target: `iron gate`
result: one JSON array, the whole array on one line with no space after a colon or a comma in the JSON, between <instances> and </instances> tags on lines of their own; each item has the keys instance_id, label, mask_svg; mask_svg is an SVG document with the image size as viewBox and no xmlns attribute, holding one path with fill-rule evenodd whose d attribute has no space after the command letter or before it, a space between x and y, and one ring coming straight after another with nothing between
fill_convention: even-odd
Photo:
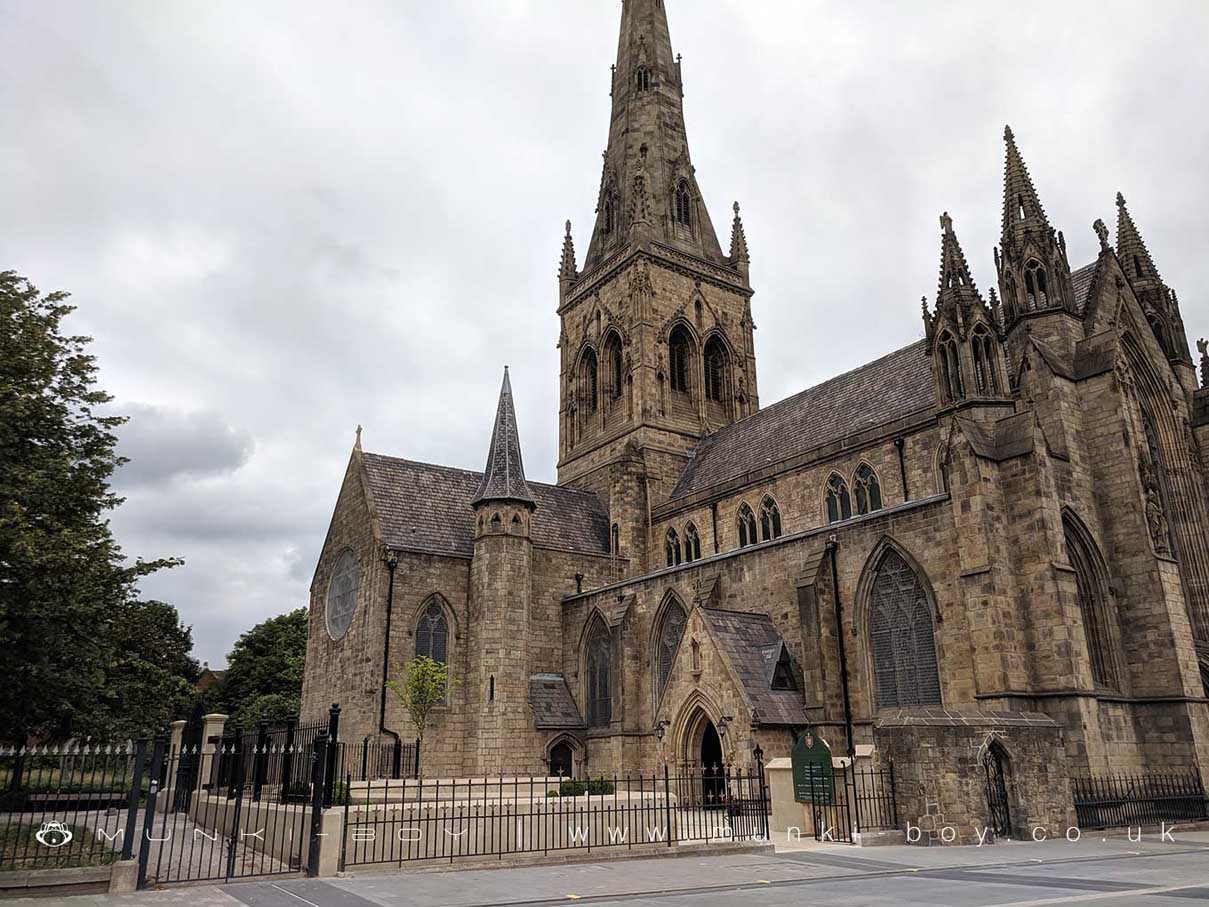
<instances>
[{"instance_id":1,"label":"iron gate","mask_svg":"<svg viewBox=\"0 0 1209 907\"><path fill-rule=\"evenodd\" d=\"M982 759L985 778L986 795L992 832L997 837L1006 839L1011 837L1011 821L1004 759L997 746L991 745L987 750Z\"/></svg>"},{"instance_id":2,"label":"iron gate","mask_svg":"<svg viewBox=\"0 0 1209 907\"><path fill-rule=\"evenodd\" d=\"M853 843L855 834L877 830L898 829L893 764L884 768L837 767L832 777L812 776L810 798L814 840L841 843Z\"/></svg>"}]
</instances>

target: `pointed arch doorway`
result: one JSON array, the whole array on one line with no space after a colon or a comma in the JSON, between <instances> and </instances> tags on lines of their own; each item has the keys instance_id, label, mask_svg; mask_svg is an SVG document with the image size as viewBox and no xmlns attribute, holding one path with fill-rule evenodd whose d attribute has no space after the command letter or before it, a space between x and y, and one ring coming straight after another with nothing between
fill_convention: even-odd
<instances>
[{"instance_id":1,"label":"pointed arch doorway","mask_svg":"<svg viewBox=\"0 0 1209 907\"><path fill-rule=\"evenodd\" d=\"M693 778L691 798L705 807L719 806L725 803L725 759L721 736L714 722L703 708L697 706L686 722L681 752L689 777Z\"/></svg>"}]
</instances>

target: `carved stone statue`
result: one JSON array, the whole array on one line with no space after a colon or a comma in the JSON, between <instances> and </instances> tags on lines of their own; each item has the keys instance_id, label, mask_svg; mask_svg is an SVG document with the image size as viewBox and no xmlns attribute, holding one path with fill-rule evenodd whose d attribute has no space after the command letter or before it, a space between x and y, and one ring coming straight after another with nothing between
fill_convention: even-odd
<instances>
[{"instance_id":1,"label":"carved stone statue","mask_svg":"<svg viewBox=\"0 0 1209 907\"><path fill-rule=\"evenodd\" d=\"M1155 552L1161 555L1171 555L1169 527L1163 506L1157 477L1153 466L1146 457L1142 455L1139 459L1139 471L1144 491L1147 522Z\"/></svg>"}]
</instances>

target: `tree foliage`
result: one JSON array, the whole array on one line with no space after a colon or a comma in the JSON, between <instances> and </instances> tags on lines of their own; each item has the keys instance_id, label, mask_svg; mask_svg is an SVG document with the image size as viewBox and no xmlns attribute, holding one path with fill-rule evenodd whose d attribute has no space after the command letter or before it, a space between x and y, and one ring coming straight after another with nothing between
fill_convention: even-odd
<instances>
[{"instance_id":1,"label":"tree foliage","mask_svg":"<svg viewBox=\"0 0 1209 907\"><path fill-rule=\"evenodd\" d=\"M174 559L127 562L111 534L106 514L121 503L108 484L115 469L125 461L115 453L115 430L126 420L101 412L111 398L97 386L97 362L87 351L89 338L62 333L62 320L73 310L62 293L43 294L13 271L0 272L0 652L0 737L22 742L30 738L107 733L122 687L148 702L156 696L141 686L168 670L155 653L120 648L131 643L124 622L133 616L144 629L165 624L167 606L137 606L137 579L180 562ZM126 656L138 660L138 681L124 673L133 666ZM186 670L183 662L172 654L174 669ZM181 640L177 627L172 632L175 652ZM167 685L178 692L178 674Z\"/></svg>"},{"instance_id":2,"label":"tree foliage","mask_svg":"<svg viewBox=\"0 0 1209 907\"><path fill-rule=\"evenodd\" d=\"M396 695L407 710L417 730L418 737L423 741L430 713L433 707L446 701L453 684L447 664L435 661L427 656L418 656L401 669L404 675L402 680L389 680L387 686Z\"/></svg>"},{"instance_id":3,"label":"tree foliage","mask_svg":"<svg viewBox=\"0 0 1209 907\"><path fill-rule=\"evenodd\" d=\"M228 668L219 692L219 700L230 716L230 721L249 729L259 721L280 722L299 714L303 666L308 630L307 609L299 609L262 622L240 636L228 657Z\"/></svg>"}]
</instances>

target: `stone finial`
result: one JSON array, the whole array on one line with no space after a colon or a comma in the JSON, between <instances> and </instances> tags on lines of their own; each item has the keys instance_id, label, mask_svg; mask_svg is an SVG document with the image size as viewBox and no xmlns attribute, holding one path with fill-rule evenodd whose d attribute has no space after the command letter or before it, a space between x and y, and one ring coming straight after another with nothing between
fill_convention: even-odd
<instances>
[{"instance_id":1,"label":"stone finial","mask_svg":"<svg viewBox=\"0 0 1209 907\"><path fill-rule=\"evenodd\" d=\"M560 281L573 282L579 277L574 244L571 231L571 221L567 220L565 226L565 234L560 263L559 274Z\"/></svg>"},{"instance_id":2,"label":"stone finial","mask_svg":"<svg viewBox=\"0 0 1209 907\"><path fill-rule=\"evenodd\" d=\"M356 427L355 436L355 448L359 450L362 448L362 434L363 428L359 423Z\"/></svg>"},{"instance_id":3,"label":"stone finial","mask_svg":"<svg viewBox=\"0 0 1209 907\"><path fill-rule=\"evenodd\" d=\"M1118 191L1116 194L1116 204L1118 208L1124 208L1126 205L1126 201L1122 193Z\"/></svg>"},{"instance_id":4,"label":"stone finial","mask_svg":"<svg viewBox=\"0 0 1209 907\"><path fill-rule=\"evenodd\" d=\"M739 202L735 201L733 205L734 217L731 242L730 255L731 260L736 266L749 264L750 258L743 224L741 219Z\"/></svg>"},{"instance_id":5,"label":"stone finial","mask_svg":"<svg viewBox=\"0 0 1209 907\"><path fill-rule=\"evenodd\" d=\"M953 220L947 211L942 213L939 220L943 231L946 233L953 233Z\"/></svg>"},{"instance_id":6,"label":"stone finial","mask_svg":"<svg viewBox=\"0 0 1209 907\"><path fill-rule=\"evenodd\" d=\"M1209 341L1203 338L1197 341L1197 347L1200 354L1201 360L1200 364L1201 368L1201 379L1202 387L1209 389Z\"/></svg>"},{"instance_id":7,"label":"stone finial","mask_svg":"<svg viewBox=\"0 0 1209 907\"><path fill-rule=\"evenodd\" d=\"M1014 135L1010 126L1011 125L1005 125L1004 130L1004 140L1010 142L1014 141Z\"/></svg>"},{"instance_id":8,"label":"stone finial","mask_svg":"<svg viewBox=\"0 0 1209 907\"><path fill-rule=\"evenodd\" d=\"M1109 239L1109 230L1102 219L1097 218L1093 224L1093 229L1099 240L1102 252L1106 252L1110 250Z\"/></svg>"}]
</instances>

